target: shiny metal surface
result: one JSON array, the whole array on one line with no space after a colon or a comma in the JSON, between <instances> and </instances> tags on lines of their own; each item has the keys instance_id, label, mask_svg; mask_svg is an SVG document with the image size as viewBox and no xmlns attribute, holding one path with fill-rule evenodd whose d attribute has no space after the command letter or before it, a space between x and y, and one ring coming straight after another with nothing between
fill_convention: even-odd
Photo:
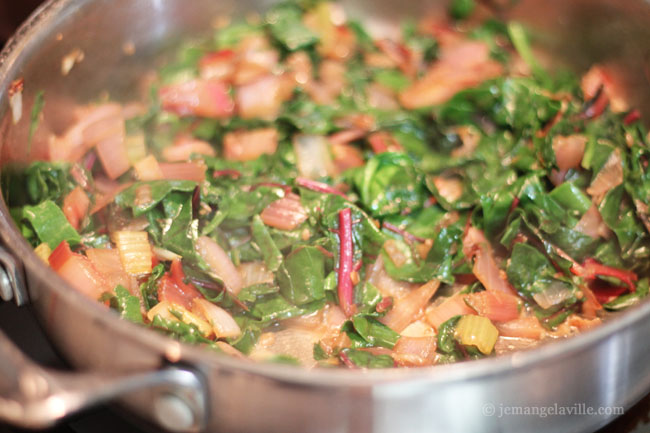
<instances>
[{"instance_id":1,"label":"shiny metal surface","mask_svg":"<svg viewBox=\"0 0 650 433\"><path fill-rule=\"evenodd\" d=\"M578 404L594 408L629 407L650 389L650 346L644 344L650 334L650 303L643 304L597 329L575 338L506 357L428 369L383 371L305 371L286 366L242 362L179 343L125 321L68 287L58 276L40 262L14 227L4 203L0 203L0 234L7 248L24 262L30 296L55 344L78 368L112 374L161 368L169 362L183 361L203 374L210 389L208 431L265 432L589 432L607 423L614 415L606 413L592 415L498 416L501 407L569 407ZM208 31L216 15L263 10L268 1L161 0L53 0L40 10L0 55L0 161L18 161L40 156L47 131L61 131L69 119L66 109L76 102L86 101L105 91L115 98L136 97L142 72L158 61L161 50L175 43L180 35L199 35ZM536 28L536 34L561 60L581 71L594 61L608 61L621 65L627 74L633 99L649 114L648 42L650 38L650 6L643 0L561 0L539 1L523 1L512 14ZM343 0L351 15L373 21L373 28L388 32L400 18L410 15L420 16L437 7L436 1ZM19 77L25 78L25 113L29 112L35 93L44 88L46 97L44 116L31 148L27 146L28 114L15 126L7 109L7 87ZM123 401L144 416L155 417L156 410L151 393L133 393ZM61 58L75 49L83 50L85 57L65 78L61 73ZM129 41L137 49L134 56L125 55L122 48Z\"/></svg>"},{"instance_id":2,"label":"shiny metal surface","mask_svg":"<svg viewBox=\"0 0 650 433\"><path fill-rule=\"evenodd\" d=\"M173 401L175 406L168 406L168 412L156 414L156 419L172 431L198 432L204 427L206 419L206 397L202 382L192 371L175 368L167 368L140 373L136 372L124 374L105 372L67 373L41 368L25 358L9 339L0 332L0 358L2 362L0 369L0 419L26 428L39 429L51 426L63 417L95 404L101 403L119 396L148 388L154 393L154 404L158 402ZM184 411L185 417L174 416L173 408L179 408Z\"/></svg>"},{"instance_id":3,"label":"shiny metal surface","mask_svg":"<svg viewBox=\"0 0 650 433\"><path fill-rule=\"evenodd\" d=\"M27 296L27 291L21 262L18 260L2 246L0 246L0 298L5 301L13 300L19 306L23 305L28 301Z\"/></svg>"}]
</instances>

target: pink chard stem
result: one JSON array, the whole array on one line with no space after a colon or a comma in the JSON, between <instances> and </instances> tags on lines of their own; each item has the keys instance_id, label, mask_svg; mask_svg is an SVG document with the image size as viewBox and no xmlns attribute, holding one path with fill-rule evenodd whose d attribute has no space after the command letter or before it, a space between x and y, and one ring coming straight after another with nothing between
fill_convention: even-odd
<instances>
[{"instance_id":1,"label":"pink chard stem","mask_svg":"<svg viewBox=\"0 0 650 433\"><path fill-rule=\"evenodd\" d=\"M324 183L303 178L297 178L296 183L298 186L318 192L330 194L334 194L340 196L346 200L350 200L347 196L338 190Z\"/></svg>"},{"instance_id":2,"label":"pink chard stem","mask_svg":"<svg viewBox=\"0 0 650 433\"><path fill-rule=\"evenodd\" d=\"M351 278L351 273L353 270L353 249L351 208L345 208L339 212L339 227L340 249L338 275L338 290L339 304L348 318L354 314L354 287Z\"/></svg>"}]
</instances>

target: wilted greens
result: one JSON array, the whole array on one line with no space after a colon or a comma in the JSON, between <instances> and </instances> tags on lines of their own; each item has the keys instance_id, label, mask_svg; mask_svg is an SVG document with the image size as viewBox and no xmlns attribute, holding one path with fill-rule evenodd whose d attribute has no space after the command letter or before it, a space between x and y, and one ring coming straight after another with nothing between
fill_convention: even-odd
<instances>
[{"instance_id":1,"label":"wilted greens","mask_svg":"<svg viewBox=\"0 0 650 433\"><path fill-rule=\"evenodd\" d=\"M319 0L278 3L257 19L235 20L217 29L210 39L183 43L153 80L149 98L137 105L106 102L79 107L79 120L48 142L49 157L26 166L3 170L3 193L14 221L38 255L75 288L115 310L123 318L185 341L235 356L312 367L380 368L442 364L502 354L513 341L520 347L533 346L545 338L569 335L597 324L608 314L637 304L648 295L650 268L650 138L637 113L617 91L616 76L598 64L581 77L557 67L548 72L535 56L528 33L520 23L495 20L457 25L476 9L474 0L450 1L448 23L406 20L397 39L374 38L361 22L347 19L340 5ZM46 95L40 92L33 105L29 142L36 140Z\"/></svg>"}]
</instances>

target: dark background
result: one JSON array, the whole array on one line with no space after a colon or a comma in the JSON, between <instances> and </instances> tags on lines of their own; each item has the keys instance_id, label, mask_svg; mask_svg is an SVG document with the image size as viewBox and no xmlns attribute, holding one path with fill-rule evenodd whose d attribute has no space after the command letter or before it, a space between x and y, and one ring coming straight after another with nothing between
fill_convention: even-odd
<instances>
[{"instance_id":1,"label":"dark background","mask_svg":"<svg viewBox=\"0 0 650 433\"><path fill-rule=\"evenodd\" d=\"M15 27L23 21L41 2L41 0L0 0L0 41L3 45L6 40L14 31Z\"/></svg>"},{"instance_id":2,"label":"dark background","mask_svg":"<svg viewBox=\"0 0 650 433\"><path fill-rule=\"evenodd\" d=\"M30 356L44 365L56 368L65 368L65 364L58 357L48 342L29 307L17 308L14 304L0 302L0 328L5 332ZM47 433L120 433L149 430L151 427L136 420L138 427L131 423L135 420L115 407L102 407L78 415L55 428L47 431ZM6 41L16 29L42 1L38 0L0 0L0 46L4 46ZM648 425L650 409L650 396L647 396L623 416L597 433L635 433L650 432ZM0 433L27 433L29 432L0 424ZM639 425L644 424L645 429Z\"/></svg>"}]
</instances>

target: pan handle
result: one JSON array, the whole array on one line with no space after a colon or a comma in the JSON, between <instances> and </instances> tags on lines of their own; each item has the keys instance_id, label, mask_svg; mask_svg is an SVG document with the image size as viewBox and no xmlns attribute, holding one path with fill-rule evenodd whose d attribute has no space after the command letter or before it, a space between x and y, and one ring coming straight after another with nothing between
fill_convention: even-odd
<instances>
[{"instance_id":1,"label":"pan handle","mask_svg":"<svg viewBox=\"0 0 650 433\"><path fill-rule=\"evenodd\" d=\"M26 304L28 298L23 269L22 264L17 259L2 246L0 244L0 298L5 301L9 301L13 299L15 303L19 306Z\"/></svg>"},{"instance_id":2,"label":"pan handle","mask_svg":"<svg viewBox=\"0 0 650 433\"><path fill-rule=\"evenodd\" d=\"M207 418L207 396L204 383L195 372L185 368L170 367L152 371L126 374L114 373L71 373L52 370L39 366L27 358L22 353L5 334L0 331L0 420L21 427L36 429L50 427L65 416L132 392L146 390L151 391L154 412L153 416L160 425L172 431L195 432L204 429Z\"/></svg>"}]
</instances>

